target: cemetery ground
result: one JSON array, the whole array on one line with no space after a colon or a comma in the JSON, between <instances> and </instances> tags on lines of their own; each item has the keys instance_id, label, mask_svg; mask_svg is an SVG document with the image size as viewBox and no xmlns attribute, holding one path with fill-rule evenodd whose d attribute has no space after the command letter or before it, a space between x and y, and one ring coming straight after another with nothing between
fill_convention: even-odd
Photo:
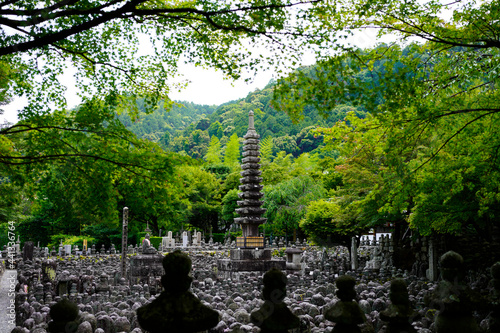
<instances>
[{"instance_id":1,"label":"cemetery ground","mask_svg":"<svg viewBox=\"0 0 500 333\"><path fill-rule=\"evenodd\" d=\"M220 272L217 261L228 259L230 250L235 247L235 242L218 243L198 241L198 234L185 241L179 238L156 250L146 243L143 247L127 247L124 275L121 257L114 247L99 250L89 249L88 253L62 247L58 251L38 248L29 242L17 256L17 277L15 301L16 311L15 328L4 325L6 317L0 317L2 321L1 332L29 333L58 332L57 327L64 327L61 332L95 333L146 332L138 319L138 309L149 307L147 313L152 313L151 308L163 293L188 288L201 307L211 314L216 311L218 317L211 327L200 331L209 332L259 332L263 322L255 319L268 301L263 299L264 272ZM286 261L286 287L281 303L289 309L291 318L296 318L297 327L289 330L266 330L266 332L449 332L498 332L499 305L498 298L500 268L495 266L489 272L461 272L462 258L452 251L440 256L441 261L435 263L442 274L429 272L429 257L417 262L411 271L404 271L392 266L391 254L393 250L390 237L383 237L376 241L362 240L356 251L356 267L346 247L322 248L303 242L285 245L282 239L267 245L273 253L273 259ZM190 276L177 279L172 277L178 269L164 272L160 262L166 254L172 254L177 249L188 255L192 262ZM11 271L5 271L2 280L1 304L3 309L9 300L6 296L4 282ZM50 309L63 300L75 308L64 305L63 316ZM136 268L138 258L149 258L147 269ZM165 313L165 325L170 325L168 311L160 309L160 313ZM164 332L197 332L172 328ZM421 241L429 251L429 245Z\"/></svg>"}]
</instances>

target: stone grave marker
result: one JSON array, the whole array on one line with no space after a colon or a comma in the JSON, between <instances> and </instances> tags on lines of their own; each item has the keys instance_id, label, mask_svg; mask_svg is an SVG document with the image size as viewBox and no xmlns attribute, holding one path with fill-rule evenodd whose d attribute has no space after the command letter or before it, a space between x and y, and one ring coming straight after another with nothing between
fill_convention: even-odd
<instances>
[{"instance_id":1,"label":"stone grave marker","mask_svg":"<svg viewBox=\"0 0 500 333\"><path fill-rule=\"evenodd\" d=\"M459 333L474 333L479 332L479 328L472 314L472 312L480 307L480 297L464 283L464 279L465 275L463 257L459 254L453 251L447 251L440 259L442 280L433 292L433 304L440 310L437 315L435 321L436 333L446 333L450 332Z\"/></svg>"},{"instance_id":2,"label":"stone grave marker","mask_svg":"<svg viewBox=\"0 0 500 333\"><path fill-rule=\"evenodd\" d=\"M33 260L34 248L34 243L30 241L26 241L23 247L23 259L24 261L29 260Z\"/></svg>"},{"instance_id":3,"label":"stone grave marker","mask_svg":"<svg viewBox=\"0 0 500 333\"><path fill-rule=\"evenodd\" d=\"M123 215L122 236L122 245L121 266L121 277L123 277L127 276L126 266L127 262L127 251L128 229L128 207L124 207L123 210Z\"/></svg>"},{"instance_id":4,"label":"stone grave marker","mask_svg":"<svg viewBox=\"0 0 500 333\"><path fill-rule=\"evenodd\" d=\"M72 246L70 245L64 245L64 250L66 255L70 255L72 252L71 253Z\"/></svg>"}]
</instances>

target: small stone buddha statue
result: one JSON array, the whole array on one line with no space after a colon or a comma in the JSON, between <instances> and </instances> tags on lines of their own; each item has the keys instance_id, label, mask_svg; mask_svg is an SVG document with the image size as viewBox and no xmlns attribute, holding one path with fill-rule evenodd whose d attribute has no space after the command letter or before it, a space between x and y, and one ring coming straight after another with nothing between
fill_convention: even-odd
<instances>
[{"instance_id":1,"label":"small stone buddha statue","mask_svg":"<svg viewBox=\"0 0 500 333\"><path fill-rule=\"evenodd\" d=\"M404 279L399 278L391 281L389 296L391 303L386 310L380 312L380 319L388 323L385 329L384 333L416 333L416 331L411 324L411 319L416 315L415 311L411 308L406 283Z\"/></svg>"},{"instance_id":2,"label":"small stone buddha statue","mask_svg":"<svg viewBox=\"0 0 500 333\"><path fill-rule=\"evenodd\" d=\"M156 254L157 252L155 248L151 245L150 236L149 234L146 234L144 240L143 238L142 247L142 253L145 254Z\"/></svg>"},{"instance_id":3,"label":"small stone buddha statue","mask_svg":"<svg viewBox=\"0 0 500 333\"><path fill-rule=\"evenodd\" d=\"M192 279L189 275L192 263L188 255L178 250L165 255L162 264L166 273L161 277L161 281L164 291L152 302L137 309L137 316L140 326L145 330L151 333L186 333L203 331L215 327L219 321L219 313L211 309L204 305L188 290L191 284Z\"/></svg>"},{"instance_id":4,"label":"small stone buddha statue","mask_svg":"<svg viewBox=\"0 0 500 333\"><path fill-rule=\"evenodd\" d=\"M287 278L279 269L273 268L265 273L263 279L263 283L264 285L262 295L265 302L264 303L261 308L251 313L251 321L261 329L261 333L287 333L289 329L299 328L300 324L300 319L291 312L283 301L286 295L286 290Z\"/></svg>"},{"instance_id":5,"label":"small stone buddha statue","mask_svg":"<svg viewBox=\"0 0 500 333\"><path fill-rule=\"evenodd\" d=\"M348 275L343 275L336 279L336 285L338 289L336 293L340 300L331 308L325 312L325 317L326 319L336 323L333 332L338 333L361 333L361 328L357 325L362 324L366 321L366 317L356 301L354 300L356 296L355 285L355 279Z\"/></svg>"}]
</instances>

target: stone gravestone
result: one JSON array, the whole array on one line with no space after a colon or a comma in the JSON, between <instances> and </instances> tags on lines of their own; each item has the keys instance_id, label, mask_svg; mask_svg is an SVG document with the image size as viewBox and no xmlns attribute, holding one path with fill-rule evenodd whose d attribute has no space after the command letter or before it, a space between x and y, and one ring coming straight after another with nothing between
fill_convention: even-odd
<instances>
[{"instance_id":1,"label":"stone gravestone","mask_svg":"<svg viewBox=\"0 0 500 333\"><path fill-rule=\"evenodd\" d=\"M490 301L490 306L492 311L490 317L491 317L489 325L489 332L500 332L500 262L496 262L491 268L491 273L493 289L493 294Z\"/></svg>"},{"instance_id":2,"label":"stone gravestone","mask_svg":"<svg viewBox=\"0 0 500 333\"><path fill-rule=\"evenodd\" d=\"M300 250L296 248L288 248L285 252L287 256L286 268L287 270L298 271L302 269L302 265L301 260L302 250Z\"/></svg>"},{"instance_id":3,"label":"stone gravestone","mask_svg":"<svg viewBox=\"0 0 500 333\"><path fill-rule=\"evenodd\" d=\"M197 240L196 234L198 233L195 232L193 237L192 238L191 244L195 247L200 245Z\"/></svg>"},{"instance_id":4,"label":"stone gravestone","mask_svg":"<svg viewBox=\"0 0 500 333\"><path fill-rule=\"evenodd\" d=\"M24 261L29 260L33 260L34 248L34 243L30 241L27 242L26 241L23 247L23 259Z\"/></svg>"},{"instance_id":5,"label":"stone gravestone","mask_svg":"<svg viewBox=\"0 0 500 333\"><path fill-rule=\"evenodd\" d=\"M289 329L294 329L300 326L300 319L292 313L283 301L286 295L286 288L287 280L286 275L282 273L279 269L273 268L265 273L263 279L264 287L262 293L264 301L265 301L261 308L251 313L251 321L261 329L260 333L287 333Z\"/></svg>"},{"instance_id":6,"label":"stone gravestone","mask_svg":"<svg viewBox=\"0 0 500 333\"><path fill-rule=\"evenodd\" d=\"M123 278L128 275L127 274L126 270L127 264L127 252L128 230L128 207L124 207L123 210L123 215L122 236L122 245L121 266L121 277Z\"/></svg>"},{"instance_id":7,"label":"stone gravestone","mask_svg":"<svg viewBox=\"0 0 500 333\"><path fill-rule=\"evenodd\" d=\"M184 231L182 235L182 245L183 247L187 247L188 245L188 236L186 231Z\"/></svg>"},{"instance_id":8,"label":"stone gravestone","mask_svg":"<svg viewBox=\"0 0 500 333\"><path fill-rule=\"evenodd\" d=\"M64 245L64 250L66 254L66 255L70 255L71 254L71 250L72 246L70 245Z\"/></svg>"},{"instance_id":9,"label":"stone gravestone","mask_svg":"<svg viewBox=\"0 0 500 333\"><path fill-rule=\"evenodd\" d=\"M437 280L438 276L437 271L437 261L435 247L434 240L431 238L429 241L428 253L429 261L429 267L427 271L426 272L427 277L430 281L434 281Z\"/></svg>"},{"instance_id":10,"label":"stone gravestone","mask_svg":"<svg viewBox=\"0 0 500 333\"><path fill-rule=\"evenodd\" d=\"M16 256L20 256L21 255L20 242L19 236L20 238L19 234L16 242L15 247Z\"/></svg>"},{"instance_id":11,"label":"stone gravestone","mask_svg":"<svg viewBox=\"0 0 500 333\"><path fill-rule=\"evenodd\" d=\"M143 329L151 333L187 333L204 331L214 327L219 323L219 313L202 304L200 300L193 295L189 290L192 280L189 274L191 270L191 260L187 255L178 250L164 256L162 264L165 272L161 279L164 290L158 297L151 302L137 309L137 318L140 325Z\"/></svg>"},{"instance_id":12,"label":"stone gravestone","mask_svg":"<svg viewBox=\"0 0 500 333\"><path fill-rule=\"evenodd\" d=\"M170 231L168 231L167 236L162 238L162 244L164 252L166 248L174 248L175 246L175 240L172 236L172 232Z\"/></svg>"},{"instance_id":13,"label":"stone gravestone","mask_svg":"<svg viewBox=\"0 0 500 333\"><path fill-rule=\"evenodd\" d=\"M352 237L351 250L351 270L356 271L358 268L358 260L357 245L357 241L356 237Z\"/></svg>"},{"instance_id":14,"label":"stone gravestone","mask_svg":"<svg viewBox=\"0 0 500 333\"><path fill-rule=\"evenodd\" d=\"M193 238L193 246L201 246L201 238L202 240L201 232L199 231L197 232L196 232Z\"/></svg>"}]
</instances>

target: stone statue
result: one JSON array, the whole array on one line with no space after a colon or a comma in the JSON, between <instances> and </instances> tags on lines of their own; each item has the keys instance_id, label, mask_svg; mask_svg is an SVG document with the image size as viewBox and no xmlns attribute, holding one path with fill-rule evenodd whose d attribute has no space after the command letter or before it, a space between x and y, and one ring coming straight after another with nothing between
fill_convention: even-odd
<instances>
[{"instance_id":1,"label":"stone statue","mask_svg":"<svg viewBox=\"0 0 500 333\"><path fill-rule=\"evenodd\" d=\"M157 253L156 249L152 246L150 241L150 237L149 233L147 234L146 234L144 239L142 243L142 254L155 254Z\"/></svg>"},{"instance_id":2,"label":"stone statue","mask_svg":"<svg viewBox=\"0 0 500 333\"><path fill-rule=\"evenodd\" d=\"M191 268L191 259L185 254L177 250L166 255L163 259L162 264L166 274L162 276L161 281L164 291L152 302L137 309L137 316L140 326L145 330L151 333L186 333L203 331L215 327L219 321L219 313L211 309L204 305L189 291L192 279L189 275Z\"/></svg>"},{"instance_id":3,"label":"stone statue","mask_svg":"<svg viewBox=\"0 0 500 333\"><path fill-rule=\"evenodd\" d=\"M472 315L472 311L478 308L480 304L479 294L477 295L463 282L464 274L463 259L461 255L453 251L449 251L440 258L442 280L432 294L433 305L440 310L436 317L435 324L437 333L472 333L479 332L479 328Z\"/></svg>"},{"instance_id":4,"label":"stone statue","mask_svg":"<svg viewBox=\"0 0 500 333\"><path fill-rule=\"evenodd\" d=\"M261 329L261 333L286 333L290 329L298 328L300 325L300 319L292 313L283 302L286 295L286 288L287 280L286 275L282 273L279 269L273 268L264 274L263 281L264 286L262 294L265 301L261 308L251 313L251 321Z\"/></svg>"},{"instance_id":5,"label":"stone statue","mask_svg":"<svg viewBox=\"0 0 500 333\"><path fill-rule=\"evenodd\" d=\"M380 319L388 323L385 330L385 333L417 333L411 323L415 315L415 313L411 307L408 294L407 287L405 280L398 278L391 281L390 291L389 296L391 303L386 310L380 312Z\"/></svg>"},{"instance_id":6,"label":"stone statue","mask_svg":"<svg viewBox=\"0 0 500 333\"><path fill-rule=\"evenodd\" d=\"M52 321L48 325L48 333L57 333L76 332L78 325L76 320L78 316L79 312L77 305L73 303L66 299L64 299L59 302L51 306L49 314Z\"/></svg>"},{"instance_id":7,"label":"stone statue","mask_svg":"<svg viewBox=\"0 0 500 333\"><path fill-rule=\"evenodd\" d=\"M336 323L333 332L336 333L361 333L361 328L357 325L362 324L366 321L366 317L356 301L354 300L356 296L355 285L355 279L348 275L343 275L336 279L336 285L338 289L336 293L340 300L331 308L326 311L325 316L326 319Z\"/></svg>"},{"instance_id":8,"label":"stone statue","mask_svg":"<svg viewBox=\"0 0 500 333\"><path fill-rule=\"evenodd\" d=\"M365 269L366 270L379 270L381 267L382 261L383 259L380 248L377 246L373 248L373 251L370 260L366 262Z\"/></svg>"}]
</instances>

